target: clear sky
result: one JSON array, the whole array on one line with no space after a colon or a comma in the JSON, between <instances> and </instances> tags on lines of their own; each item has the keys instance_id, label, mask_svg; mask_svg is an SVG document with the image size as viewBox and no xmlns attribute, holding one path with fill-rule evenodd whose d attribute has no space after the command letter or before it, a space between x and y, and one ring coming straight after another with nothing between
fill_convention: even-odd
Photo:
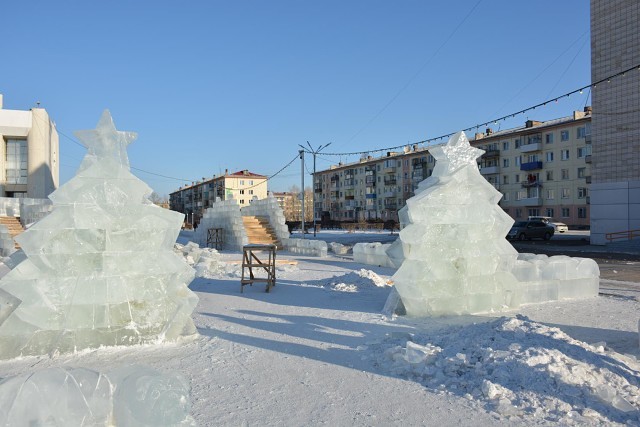
<instances>
[{"instance_id":1,"label":"clear sky","mask_svg":"<svg viewBox=\"0 0 640 427\"><path fill-rule=\"evenodd\" d=\"M187 182L243 169L266 175L274 174L297 155L298 145L309 141L314 147L332 142L326 151L333 153L367 150L410 143L463 129L525 108L590 83L589 1L580 0L345 1L125 1L5 1L1 7L0 42L0 88L6 109L30 109L38 100L56 122L60 137L61 183L71 179L86 151L72 140L74 130L95 128L103 109L109 108L118 129L139 132L139 138L128 148L134 172L160 194L168 194ZM586 92L492 126L503 129L522 125L527 118L543 120L570 115L591 102ZM284 191L300 183L300 160L269 181L269 190ZM319 156L318 171L340 161L356 161L358 156ZM175 178L164 178L144 171Z\"/></svg>"}]
</instances>

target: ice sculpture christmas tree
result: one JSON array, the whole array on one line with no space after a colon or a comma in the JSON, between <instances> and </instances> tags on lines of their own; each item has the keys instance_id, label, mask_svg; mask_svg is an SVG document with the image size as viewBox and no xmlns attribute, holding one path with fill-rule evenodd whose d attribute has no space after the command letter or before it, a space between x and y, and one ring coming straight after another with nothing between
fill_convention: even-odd
<instances>
[{"instance_id":1,"label":"ice sculpture christmas tree","mask_svg":"<svg viewBox=\"0 0 640 427\"><path fill-rule=\"evenodd\" d=\"M420 191L407 201L408 223L400 233L400 240L405 247L404 260L393 278L396 288L409 315L417 316L481 312L508 306L516 302L511 300L517 280L511 272L517 258L517 252L504 238L514 221L497 205L502 196L479 172L476 160L484 151L471 147L464 133L460 132L451 137L447 144L428 150L437 160L432 176L420 184Z\"/></svg>"},{"instance_id":2,"label":"ice sculpture christmas tree","mask_svg":"<svg viewBox=\"0 0 640 427\"><path fill-rule=\"evenodd\" d=\"M155 206L147 198L152 190L130 172L126 148L136 137L136 133L117 131L109 113L105 110L96 129L75 132L88 151L75 177L49 196L55 205L52 213L35 224L16 239L28 257L0 280L0 358L71 351L102 346L123 345L166 341L196 334L191 315L198 297L186 287L194 277L194 271L172 250L183 220L182 214Z\"/></svg>"}]
</instances>

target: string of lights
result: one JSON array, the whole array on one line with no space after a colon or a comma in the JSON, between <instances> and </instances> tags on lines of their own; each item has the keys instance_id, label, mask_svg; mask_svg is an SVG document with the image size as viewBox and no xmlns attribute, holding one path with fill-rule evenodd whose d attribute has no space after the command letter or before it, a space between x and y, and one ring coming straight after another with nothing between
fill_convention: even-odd
<instances>
[{"instance_id":1,"label":"string of lights","mask_svg":"<svg viewBox=\"0 0 640 427\"><path fill-rule=\"evenodd\" d=\"M629 72L636 70L640 71L640 64L619 72L592 83L550 99L544 101L516 112L512 113L481 123L462 129L465 132L471 131L475 129L479 129L492 124L497 124L502 121L506 120L547 105L569 97L577 93L583 93L584 90L588 90L596 89L597 85L608 83L613 79L624 76ZM446 134L426 139L408 144L407 143L390 147L351 152L323 152L323 156L342 156L361 155L403 148L408 145L425 144L429 145L450 137L456 133L452 132ZM309 150L305 152L311 153Z\"/></svg>"}]
</instances>

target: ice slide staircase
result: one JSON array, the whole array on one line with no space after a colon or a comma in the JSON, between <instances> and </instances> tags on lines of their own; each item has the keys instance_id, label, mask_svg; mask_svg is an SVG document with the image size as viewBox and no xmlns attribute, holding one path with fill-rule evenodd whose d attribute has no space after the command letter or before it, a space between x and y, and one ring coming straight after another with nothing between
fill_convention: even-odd
<instances>
[{"instance_id":1,"label":"ice slide staircase","mask_svg":"<svg viewBox=\"0 0 640 427\"><path fill-rule=\"evenodd\" d=\"M6 227L12 239L16 239L14 238L25 230L24 229L18 217L10 216L0 216L0 224ZM19 246L16 242L14 247L19 248Z\"/></svg>"},{"instance_id":2,"label":"ice slide staircase","mask_svg":"<svg viewBox=\"0 0 640 427\"><path fill-rule=\"evenodd\" d=\"M279 250L283 248L282 243L277 238L275 232L269 223L268 217L254 216L242 216L244 227L250 244L275 244Z\"/></svg>"}]
</instances>

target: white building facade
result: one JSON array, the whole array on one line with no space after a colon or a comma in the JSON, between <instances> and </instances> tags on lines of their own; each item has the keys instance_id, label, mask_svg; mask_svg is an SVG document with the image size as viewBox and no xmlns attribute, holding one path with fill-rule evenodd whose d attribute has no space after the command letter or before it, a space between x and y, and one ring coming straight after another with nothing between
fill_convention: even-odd
<instances>
[{"instance_id":1,"label":"white building facade","mask_svg":"<svg viewBox=\"0 0 640 427\"><path fill-rule=\"evenodd\" d=\"M27 111L2 109L3 98L0 94L0 138L2 142L0 146L0 197L21 197L41 199L46 198L59 186L59 138L54 124L45 109L35 108Z\"/></svg>"}]
</instances>

